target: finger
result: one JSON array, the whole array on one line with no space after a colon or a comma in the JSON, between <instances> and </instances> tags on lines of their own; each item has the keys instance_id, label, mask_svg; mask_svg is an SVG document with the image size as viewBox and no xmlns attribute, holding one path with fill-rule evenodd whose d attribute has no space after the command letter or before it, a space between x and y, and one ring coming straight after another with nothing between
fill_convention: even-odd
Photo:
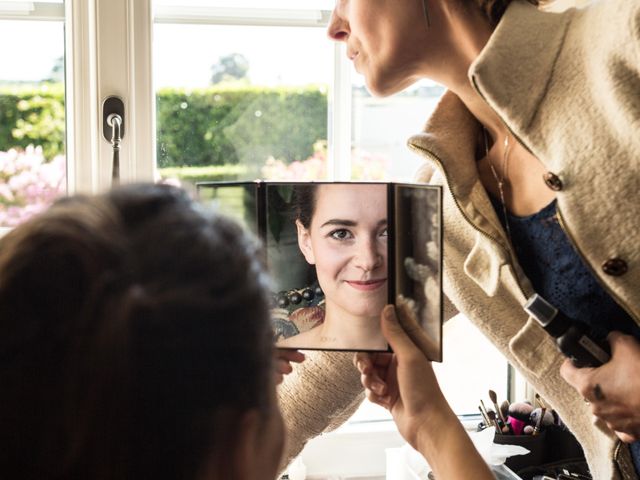
<instances>
[{"instance_id":1,"label":"finger","mask_svg":"<svg viewBox=\"0 0 640 480\"><path fill-rule=\"evenodd\" d=\"M592 375L594 369L588 368L576 368L569 359L565 359L560 368L560 374L564 380L581 394L586 400L593 401L591 391L592 387L590 382Z\"/></svg>"},{"instance_id":2,"label":"finger","mask_svg":"<svg viewBox=\"0 0 640 480\"><path fill-rule=\"evenodd\" d=\"M293 369L292 365L287 361L282 359L278 359L276 363L276 369L277 373L284 375L291 373Z\"/></svg>"},{"instance_id":3,"label":"finger","mask_svg":"<svg viewBox=\"0 0 640 480\"><path fill-rule=\"evenodd\" d=\"M274 372L275 378L275 384L278 385L282 383L284 379L284 375Z\"/></svg>"},{"instance_id":4,"label":"finger","mask_svg":"<svg viewBox=\"0 0 640 480\"><path fill-rule=\"evenodd\" d=\"M400 324L396 315L395 309L393 305L386 305L381 313L382 319L381 325L383 334L390 345L395 354L400 355L408 353L415 353L419 351Z\"/></svg>"},{"instance_id":5,"label":"finger","mask_svg":"<svg viewBox=\"0 0 640 480\"><path fill-rule=\"evenodd\" d=\"M390 400L390 396L380 396L376 394L373 391L366 389L365 394L367 398L370 402L378 405L389 410L391 407Z\"/></svg>"},{"instance_id":6,"label":"finger","mask_svg":"<svg viewBox=\"0 0 640 480\"><path fill-rule=\"evenodd\" d=\"M607 337L607 340L613 348L613 345L618 343L621 339L628 336L619 331L611 331Z\"/></svg>"},{"instance_id":7,"label":"finger","mask_svg":"<svg viewBox=\"0 0 640 480\"><path fill-rule=\"evenodd\" d=\"M364 367L361 369L359 369L361 373L361 382L365 388L371 388L371 385L376 384L380 386L375 389L379 393L386 389L386 383L384 379L385 375L385 370L371 367Z\"/></svg>"},{"instance_id":8,"label":"finger","mask_svg":"<svg viewBox=\"0 0 640 480\"><path fill-rule=\"evenodd\" d=\"M379 353L372 357L374 369L383 370L389 366L393 359L393 353Z\"/></svg>"},{"instance_id":9,"label":"finger","mask_svg":"<svg viewBox=\"0 0 640 480\"><path fill-rule=\"evenodd\" d=\"M573 379L574 373L575 368L569 359L565 359L562 364L559 372L562 378L568 383L573 386Z\"/></svg>"},{"instance_id":10,"label":"finger","mask_svg":"<svg viewBox=\"0 0 640 480\"><path fill-rule=\"evenodd\" d=\"M612 430L625 433L629 435L637 436L640 432L640 427L637 422L637 419L627 417L617 418L605 418L606 423Z\"/></svg>"},{"instance_id":11,"label":"finger","mask_svg":"<svg viewBox=\"0 0 640 480\"><path fill-rule=\"evenodd\" d=\"M364 352L359 352L354 355L353 363L355 367L362 373L366 373L372 369L373 365L372 354Z\"/></svg>"},{"instance_id":12,"label":"finger","mask_svg":"<svg viewBox=\"0 0 640 480\"><path fill-rule=\"evenodd\" d=\"M639 433L631 434L625 432L621 432L617 431L614 430L614 431L616 435L622 442L627 443L633 443L639 440L640 440L640 435Z\"/></svg>"},{"instance_id":13,"label":"finger","mask_svg":"<svg viewBox=\"0 0 640 480\"><path fill-rule=\"evenodd\" d=\"M637 349L638 341L634 336L624 334L618 331L613 331L607 336L607 340L611 346L611 350L612 356L615 356L617 352L622 350L626 350L626 352L621 352L622 355L627 354L629 350L634 348L635 345Z\"/></svg>"},{"instance_id":14,"label":"finger","mask_svg":"<svg viewBox=\"0 0 640 480\"><path fill-rule=\"evenodd\" d=\"M366 389L373 391L377 396L383 396L387 394L387 384L377 377L370 375L362 374L360 378L362 386Z\"/></svg>"},{"instance_id":15,"label":"finger","mask_svg":"<svg viewBox=\"0 0 640 480\"><path fill-rule=\"evenodd\" d=\"M306 356L301 352L297 350L278 349L276 354L278 358L283 359L289 362L301 363L305 360Z\"/></svg>"}]
</instances>

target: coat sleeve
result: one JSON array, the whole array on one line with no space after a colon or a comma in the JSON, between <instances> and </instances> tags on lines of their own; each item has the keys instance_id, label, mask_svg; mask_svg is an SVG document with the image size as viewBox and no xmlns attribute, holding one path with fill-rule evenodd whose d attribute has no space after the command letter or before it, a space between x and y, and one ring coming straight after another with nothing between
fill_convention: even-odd
<instances>
[{"instance_id":1,"label":"coat sleeve","mask_svg":"<svg viewBox=\"0 0 640 480\"><path fill-rule=\"evenodd\" d=\"M350 418L364 399L364 391L360 382L359 373L353 365L353 352L310 351L305 353L307 358L302 364L294 365L294 371L285 377L284 381L278 388L278 397L284 420L287 437L285 450L280 467L283 471L300 452L308 441L322 433L336 428Z\"/></svg>"}]
</instances>

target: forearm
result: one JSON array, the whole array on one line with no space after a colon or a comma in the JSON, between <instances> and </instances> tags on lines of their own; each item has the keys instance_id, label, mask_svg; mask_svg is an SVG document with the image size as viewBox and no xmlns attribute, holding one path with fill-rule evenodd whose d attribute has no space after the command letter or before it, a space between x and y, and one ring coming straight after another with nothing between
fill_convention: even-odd
<instances>
[{"instance_id":1,"label":"forearm","mask_svg":"<svg viewBox=\"0 0 640 480\"><path fill-rule=\"evenodd\" d=\"M433 471L436 479L462 480L472 479L476 480L495 479L484 460L477 451L469 436L453 412L447 407L446 411L441 412L419 428L417 440L417 449L426 459Z\"/></svg>"},{"instance_id":2,"label":"forearm","mask_svg":"<svg viewBox=\"0 0 640 480\"><path fill-rule=\"evenodd\" d=\"M281 465L282 470L297 456L309 440L329 429L335 428L346 421L356 410L364 398L363 389L359 377L359 373L352 363L353 354L341 352L317 352L306 352L306 360L301 364L295 365L293 373L287 375L278 389L278 395L287 433L287 441Z\"/></svg>"}]
</instances>

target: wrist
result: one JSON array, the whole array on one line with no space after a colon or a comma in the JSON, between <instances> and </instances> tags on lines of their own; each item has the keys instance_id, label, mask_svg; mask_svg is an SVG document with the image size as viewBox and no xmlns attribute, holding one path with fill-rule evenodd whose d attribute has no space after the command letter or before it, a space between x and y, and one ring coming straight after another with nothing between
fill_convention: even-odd
<instances>
[{"instance_id":1,"label":"wrist","mask_svg":"<svg viewBox=\"0 0 640 480\"><path fill-rule=\"evenodd\" d=\"M431 402L429 410L423 412L416 424L417 426L415 434L417 450L422 451L424 450L429 451L433 450L434 446L438 441L439 434L435 434L435 432L443 432L460 424L457 417L444 398L435 402Z\"/></svg>"}]
</instances>

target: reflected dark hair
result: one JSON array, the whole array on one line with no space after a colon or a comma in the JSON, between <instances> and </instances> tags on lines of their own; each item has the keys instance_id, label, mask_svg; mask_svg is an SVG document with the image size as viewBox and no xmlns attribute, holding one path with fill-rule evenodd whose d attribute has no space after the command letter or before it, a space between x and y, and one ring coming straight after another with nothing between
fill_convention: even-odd
<instances>
[{"instance_id":1,"label":"reflected dark hair","mask_svg":"<svg viewBox=\"0 0 640 480\"><path fill-rule=\"evenodd\" d=\"M270 414L273 376L271 329L268 316L266 279L256 254L257 244L233 221L204 211L180 188L148 184L123 187L101 196L77 196L59 201L46 212L9 233L0 242L0 478L110 479L195 478L206 463L219 456L220 465L228 464L239 417L253 408Z\"/></svg>"},{"instance_id":2,"label":"reflected dark hair","mask_svg":"<svg viewBox=\"0 0 640 480\"><path fill-rule=\"evenodd\" d=\"M489 19L492 25L497 25L512 0L472 0L485 14ZM538 6L540 2L537 0L526 0L532 4Z\"/></svg>"},{"instance_id":3,"label":"reflected dark hair","mask_svg":"<svg viewBox=\"0 0 640 480\"><path fill-rule=\"evenodd\" d=\"M299 220L306 229L309 229L315 211L316 201L317 185L313 184L298 184L294 186L292 200L294 220Z\"/></svg>"}]
</instances>

